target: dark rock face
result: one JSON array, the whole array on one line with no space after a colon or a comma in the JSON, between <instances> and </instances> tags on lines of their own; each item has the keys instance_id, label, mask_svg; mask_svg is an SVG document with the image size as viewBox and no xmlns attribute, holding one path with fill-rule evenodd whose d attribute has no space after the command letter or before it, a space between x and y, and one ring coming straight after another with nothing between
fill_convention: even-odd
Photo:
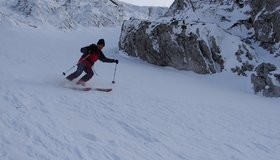
<instances>
[{"instance_id":1,"label":"dark rock face","mask_svg":"<svg viewBox=\"0 0 280 160\"><path fill-rule=\"evenodd\" d=\"M193 33L187 34L186 32L187 26L180 26L174 27L173 23L182 23L178 21L175 21L171 24L153 24L150 22L142 21L134 22L138 20L133 19L128 22L124 23L122 30L122 34L119 46L123 50L132 56L139 57L153 64L161 66L172 66L178 69L187 70L191 70L197 73L204 74L214 73L222 71L224 62L221 55L219 46L218 46L214 37L209 37L209 41L205 41L199 38L197 34ZM178 29L177 33L173 32ZM133 22L136 25L132 26Z\"/></svg>"},{"instance_id":2,"label":"dark rock face","mask_svg":"<svg viewBox=\"0 0 280 160\"><path fill-rule=\"evenodd\" d=\"M270 75L274 75L271 72L276 70L276 66L272 64L268 63L263 63L258 66L255 68L256 74L252 74L251 77L251 82L253 85L253 86L255 93L262 92L264 96L271 97L280 97L280 87L274 84L273 78L274 79L276 78L279 82L279 74L275 74L274 77Z\"/></svg>"}]
</instances>

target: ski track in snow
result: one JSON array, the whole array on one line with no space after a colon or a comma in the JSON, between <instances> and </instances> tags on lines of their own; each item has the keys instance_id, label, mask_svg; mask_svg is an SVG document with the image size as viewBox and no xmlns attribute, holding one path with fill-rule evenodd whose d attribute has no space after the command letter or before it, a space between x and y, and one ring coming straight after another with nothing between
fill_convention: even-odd
<instances>
[{"instance_id":1,"label":"ski track in snow","mask_svg":"<svg viewBox=\"0 0 280 160\"><path fill-rule=\"evenodd\" d=\"M30 160L59 160L64 159L75 160L79 159L110 160L172 160L215 160L219 159L228 160L279 160L280 154L280 136L279 99L267 98L252 94L247 88L239 87L245 80L232 80L230 76L226 74L207 76L202 76L189 72L179 71L169 68L163 68L151 65L134 58L130 58L117 53L117 44L119 32L119 28L110 28L96 29L92 31L84 30L63 33L56 31L45 31L25 29L11 29L1 28L0 44L4 44L0 51L0 131L0 159L7 160L25 159ZM63 69L71 66L80 57L79 48L95 41L100 37L106 37L106 47L104 51L108 57L117 58L121 61L117 69L116 84L110 84L115 64L96 63L95 68L98 73L87 85L91 86L113 87L113 91L109 93L94 91L85 92L71 90L60 85L64 82L64 77L59 74Z\"/></svg>"}]
</instances>

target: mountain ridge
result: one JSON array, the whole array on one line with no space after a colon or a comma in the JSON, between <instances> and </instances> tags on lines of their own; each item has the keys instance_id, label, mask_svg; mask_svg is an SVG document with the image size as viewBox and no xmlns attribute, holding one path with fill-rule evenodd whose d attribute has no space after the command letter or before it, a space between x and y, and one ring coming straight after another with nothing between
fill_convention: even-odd
<instances>
[{"instance_id":1,"label":"mountain ridge","mask_svg":"<svg viewBox=\"0 0 280 160\"><path fill-rule=\"evenodd\" d=\"M53 1L45 0L12 0L14 1L4 0L0 5L1 10L0 13L2 21L6 21L17 25L25 25L33 27L45 26L49 25L60 29L75 29L80 26L85 27L90 27L113 26L117 26L121 25L123 21L132 17L137 17L143 19L153 19L157 18L162 15L167 11L167 7L142 7L122 2L115 0L101 0L103 1L95 0L51 0Z\"/></svg>"}]
</instances>

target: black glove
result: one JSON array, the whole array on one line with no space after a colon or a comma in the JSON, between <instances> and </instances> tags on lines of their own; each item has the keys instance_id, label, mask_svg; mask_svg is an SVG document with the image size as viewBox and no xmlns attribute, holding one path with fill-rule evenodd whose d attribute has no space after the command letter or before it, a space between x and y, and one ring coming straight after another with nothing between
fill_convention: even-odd
<instances>
[{"instance_id":1,"label":"black glove","mask_svg":"<svg viewBox=\"0 0 280 160\"><path fill-rule=\"evenodd\" d=\"M114 63L118 64L119 61L116 59L115 58Z\"/></svg>"}]
</instances>

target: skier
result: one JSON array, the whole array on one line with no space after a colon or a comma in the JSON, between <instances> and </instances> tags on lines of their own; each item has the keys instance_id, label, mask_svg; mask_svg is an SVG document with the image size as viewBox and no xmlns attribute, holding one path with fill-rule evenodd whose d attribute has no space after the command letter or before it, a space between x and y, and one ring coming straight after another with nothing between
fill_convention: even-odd
<instances>
[{"instance_id":1,"label":"skier","mask_svg":"<svg viewBox=\"0 0 280 160\"><path fill-rule=\"evenodd\" d=\"M81 52L84 53L79 60L77 66L77 70L65 78L71 81L75 79L81 75L83 71L86 73L77 83L79 85L85 86L85 83L93 77L94 73L92 69L92 67L97 60L99 60L103 62L111 63L115 63L118 64L118 60L116 59L112 59L105 57L105 56L101 50L105 46L105 42L104 39L99 39L96 46L94 43L89 46L81 48Z\"/></svg>"}]
</instances>

